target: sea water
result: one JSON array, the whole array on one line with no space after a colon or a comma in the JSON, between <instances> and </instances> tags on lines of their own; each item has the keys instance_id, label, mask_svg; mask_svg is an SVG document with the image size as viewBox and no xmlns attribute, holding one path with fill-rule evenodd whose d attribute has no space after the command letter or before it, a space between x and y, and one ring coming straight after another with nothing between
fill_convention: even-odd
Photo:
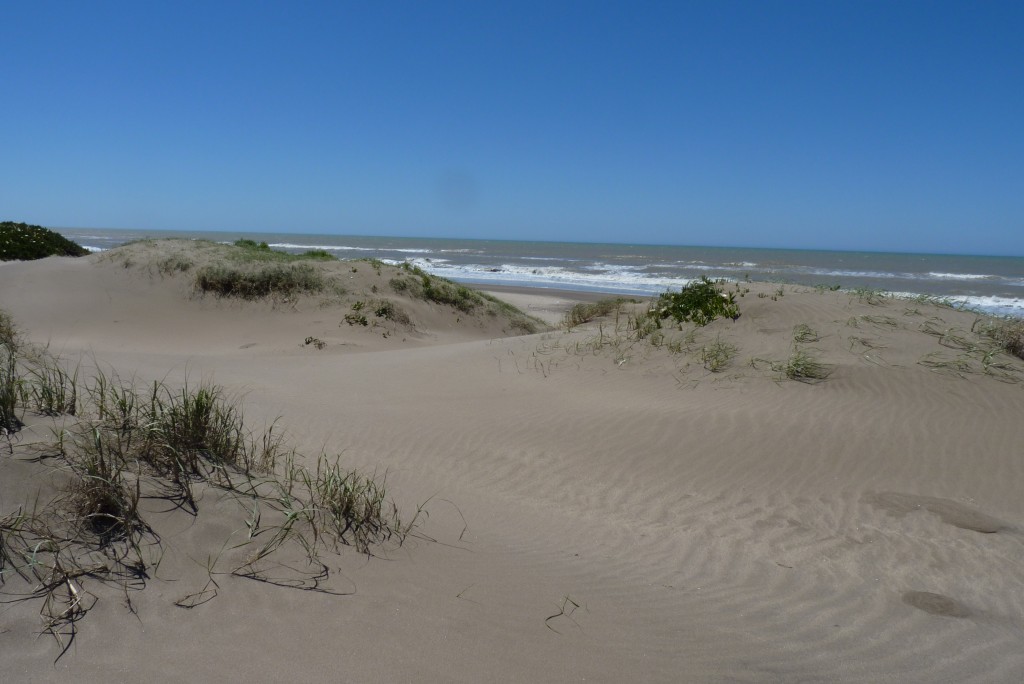
<instances>
[{"instance_id":1,"label":"sea water","mask_svg":"<svg viewBox=\"0 0 1024 684\"><path fill-rule=\"evenodd\" d=\"M567 289L638 295L649 295L680 287L701 276L734 280L752 280L849 289L868 288L908 295L926 295L945 298L964 306L998 314L1024 317L1024 257L1013 257L753 248L512 241L458 239L352 236L317 234L110 230L60 228L63 235L94 251L106 250L131 240L172 237L230 242L243 237L267 242L272 248L295 253L313 249L324 250L340 258L374 258L390 263L411 263L431 273L465 283Z\"/></svg>"}]
</instances>

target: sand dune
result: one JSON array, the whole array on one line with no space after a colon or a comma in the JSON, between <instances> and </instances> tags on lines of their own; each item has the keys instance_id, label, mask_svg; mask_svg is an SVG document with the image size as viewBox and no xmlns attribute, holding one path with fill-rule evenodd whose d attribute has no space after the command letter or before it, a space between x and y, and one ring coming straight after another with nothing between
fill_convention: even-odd
<instances>
[{"instance_id":1,"label":"sand dune","mask_svg":"<svg viewBox=\"0 0 1024 684\"><path fill-rule=\"evenodd\" d=\"M193 294L190 272L163 273L153 265L190 246L155 244L127 259L111 255L0 264L0 303L31 339L88 370L95 364L141 380L205 378L243 396L246 415L255 424L276 420L301 454L340 453L346 465L386 475L390 492L406 515L425 505L416 534L370 558L348 547L330 555L332 595L283 588L227 574L236 557L224 544L245 529L246 511L224 493L206 489L196 518L147 504L147 520L159 529L165 557L140 592L86 585L99 596L66 656L40 631L39 604L25 602L0 605L0 681L293 681L1007 682L1024 680L1024 423L1024 362L1000 356L1004 371L985 366L949 339L973 340L974 315L933 304L769 284L740 284L740 318L637 340L627 328L629 311L567 331L560 327L525 336L497 316L401 297L370 264L328 266L347 285L344 297L245 302ZM48 439L47 420L37 416L0 458L0 517L50 483L29 460L31 441ZM354 302L387 293L410 314L409 325L347 325ZM575 298L570 292L505 292L522 309L554 323ZM787 379L780 368L800 348L832 369L828 379L810 384ZM219 587L216 598L187 611L174 601L203 588L213 564ZM715 342L734 346L734 356L716 373L704 359ZM812 332L793 342L800 324Z\"/></svg>"}]
</instances>

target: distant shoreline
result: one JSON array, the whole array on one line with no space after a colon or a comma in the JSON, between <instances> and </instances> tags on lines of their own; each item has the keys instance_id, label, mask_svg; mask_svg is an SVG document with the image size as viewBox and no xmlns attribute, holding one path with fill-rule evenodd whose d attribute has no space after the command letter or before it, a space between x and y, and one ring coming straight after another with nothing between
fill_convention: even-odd
<instances>
[{"instance_id":1,"label":"distant shoreline","mask_svg":"<svg viewBox=\"0 0 1024 684\"><path fill-rule=\"evenodd\" d=\"M960 305L998 315L1024 316L1024 258L716 247L694 247L612 244L350 236L325 234L204 232L67 230L63 234L92 250L113 248L130 239L169 237L231 242L241 237L258 238L278 250L295 253L320 249L342 259L369 258L391 263L409 263L431 273L482 289L505 287L588 293L597 297L622 295L648 297L679 288L701 277L830 287L837 286L847 290L878 290L909 297L920 295L950 299Z\"/></svg>"}]
</instances>

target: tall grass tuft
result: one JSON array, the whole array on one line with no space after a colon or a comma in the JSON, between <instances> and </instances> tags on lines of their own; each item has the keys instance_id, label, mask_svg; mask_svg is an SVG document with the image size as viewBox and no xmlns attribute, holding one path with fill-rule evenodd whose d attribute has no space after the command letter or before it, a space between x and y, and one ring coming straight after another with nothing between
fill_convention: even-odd
<instances>
[{"instance_id":1,"label":"tall grass tuft","mask_svg":"<svg viewBox=\"0 0 1024 684\"><path fill-rule=\"evenodd\" d=\"M112 451L99 429L93 428L89 433L88 438L80 443L81 448L69 462L77 476L70 484L68 502L75 530L86 538L94 539L101 548L116 542L131 539L145 529L139 511L140 491L138 477L131 483L127 474L129 464L116 451Z\"/></svg>"},{"instance_id":2,"label":"tall grass tuft","mask_svg":"<svg viewBox=\"0 0 1024 684\"><path fill-rule=\"evenodd\" d=\"M320 456L315 475L310 481L311 502L328 529L339 542L349 544L366 554L372 545L385 542L400 531L397 510L386 496L386 476L380 479L364 476L357 471L342 468L337 462L330 462L324 454Z\"/></svg>"},{"instance_id":3,"label":"tall grass tuft","mask_svg":"<svg viewBox=\"0 0 1024 684\"><path fill-rule=\"evenodd\" d=\"M78 367L70 372L66 370L60 361L43 352L29 370L27 387L34 409L43 415L54 416L63 414L76 415L78 403Z\"/></svg>"},{"instance_id":4,"label":"tall grass tuft","mask_svg":"<svg viewBox=\"0 0 1024 684\"><path fill-rule=\"evenodd\" d=\"M807 350L796 350L786 362L774 366L775 370L782 373L788 379L811 384L825 380L830 376L834 369L830 366L819 361Z\"/></svg>"},{"instance_id":5,"label":"tall grass tuft","mask_svg":"<svg viewBox=\"0 0 1024 684\"><path fill-rule=\"evenodd\" d=\"M19 414L19 408L22 404L22 386L23 382L18 367L18 358L14 349L4 342L0 342L0 429L6 434L12 433L18 430L22 424Z\"/></svg>"},{"instance_id":6,"label":"tall grass tuft","mask_svg":"<svg viewBox=\"0 0 1024 684\"><path fill-rule=\"evenodd\" d=\"M993 322L979 326L975 324L976 331L996 342L1002 349L1018 358L1024 359L1024 320L1018 319L1008 319L997 322Z\"/></svg>"}]
</instances>

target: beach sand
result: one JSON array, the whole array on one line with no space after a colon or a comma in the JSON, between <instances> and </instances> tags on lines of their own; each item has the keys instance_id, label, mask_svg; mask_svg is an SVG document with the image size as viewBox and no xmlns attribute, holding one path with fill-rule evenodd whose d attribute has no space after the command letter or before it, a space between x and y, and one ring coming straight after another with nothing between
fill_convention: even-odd
<instances>
[{"instance_id":1,"label":"beach sand","mask_svg":"<svg viewBox=\"0 0 1024 684\"><path fill-rule=\"evenodd\" d=\"M0 265L0 304L29 338L87 373L95 366L142 383L208 380L241 397L248 424L276 424L305 460L327 451L348 466L386 477L388 490L407 519L423 506L415 533L369 557L348 546L326 556L331 594L286 588L231 575L246 529L247 509L226 493L206 488L195 517L147 501L145 519L159 532L163 558L138 590L80 580L97 598L64 657L52 636L42 635L38 601L0 604L0 682L222 681L469 682L1007 682L1024 679L1024 385L987 375L978 361L958 372L921 364L921 360L954 360L966 354L925 329L969 337L975 314L923 303L772 284L741 284L740 316L658 341L630 339L625 315L524 336L493 317L402 300L414 323L404 327L345 325L352 298L388 281L368 264L333 266L351 293L345 301L242 302L191 293L191 273L165 273L151 267L184 247L157 243L128 259L111 254ZM48 491L47 464L30 461L32 440L47 440L52 420L29 414L9 453L0 441L0 517ZM497 295L553 324L571 304L596 295L503 288ZM786 380L778 368L794 351L794 327L804 324L821 338L798 344L834 369L824 382ZM720 372L708 372L701 354L717 341L736 347L735 355ZM174 604L213 578L217 596L189 610Z\"/></svg>"}]
</instances>

